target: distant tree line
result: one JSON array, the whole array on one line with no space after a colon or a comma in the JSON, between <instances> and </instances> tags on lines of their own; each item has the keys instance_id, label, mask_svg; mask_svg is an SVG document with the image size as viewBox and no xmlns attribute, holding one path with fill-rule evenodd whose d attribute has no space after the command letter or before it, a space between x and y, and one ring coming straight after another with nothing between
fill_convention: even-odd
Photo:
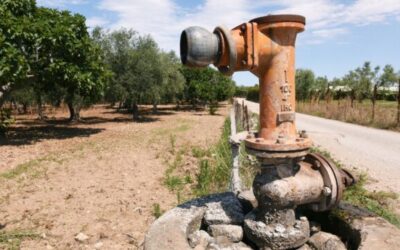
<instances>
[{"instance_id":1,"label":"distant tree line","mask_svg":"<svg viewBox=\"0 0 400 250\"><path fill-rule=\"evenodd\" d=\"M212 68L200 69L183 68L175 53L162 51L150 36L141 36L135 31L122 29L114 31L105 31L97 27L89 34L83 15L37 6L35 0L1 0L0 5L0 134L12 123L12 111L26 113L29 108L35 107L39 119L45 119L44 106L49 105L58 107L64 104L68 107L71 121L79 121L81 108L100 102L107 102L132 111L133 118L139 119L139 104L151 104L156 113L158 104L169 103L215 106L217 102L230 98L234 94L235 83Z\"/></svg>"},{"instance_id":2,"label":"distant tree line","mask_svg":"<svg viewBox=\"0 0 400 250\"><path fill-rule=\"evenodd\" d=\"M150 36L141 36L133 30L122 29L110 32L97 28L93 30L93 39L102 49L104 61L111 73L111 79L106 83L104 100L112 104L118 104L119 108L131 109L134 119L139 119L138 104L149 104L153 105L153 111L157 112L157 104L174 103L178 105L185 103L189 103L194 106L199 105L208 105L211 109L220 101L226 100L234 95L235 84L231 79L224 76L217 71L211 68L199 69L194 69L183 67L178 58L173 51L165 52L159 49L155 41Z\"/></svg>"},{"instance_id":3,"label":"distant tree line","mask_svg":"<svg viewBox=\"0 0 400 250\"><path fill-rule=\"evenodd\" d=\"M365 100L370 100L372 105L371 122L375 119L376 100L398 101L397 123L400 124L400 91L399 87L400 79L400 71L396 72L392 65L386 65L382 68L378 66L372 67L370 62L365 62L362 66L350 71L342 77L329 80L326 77L316 76L312 70L306 69L298 69L296 72L296 97L298 101L305 102L309 102L317 104L322 100L328 101L346 99L350 100L350 105L353 109L355 101L362 102ZM250 87L237 87L235 95L246 97L250 100L258 102L259 94L258 85Z\"/></svg>"}]
</instances>

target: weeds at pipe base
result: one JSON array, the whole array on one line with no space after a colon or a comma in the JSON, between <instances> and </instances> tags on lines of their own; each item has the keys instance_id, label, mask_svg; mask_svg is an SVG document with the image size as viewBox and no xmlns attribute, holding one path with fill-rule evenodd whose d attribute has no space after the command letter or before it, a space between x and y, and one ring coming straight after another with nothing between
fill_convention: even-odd
<instances>
[{"instance_id":1,"label":"weeds at pipe base","mask_svg":"<svg viewBox=\"0 0 400 250\"><path fill-rule=\"evenodd\" d=\"M188 147L177 149L175 143L171 143L171 150L168 151L173 155L173 161L168 163L168 168L165 173L164 184L171 191L176 193L178 204L191 199L213 193L224 192L228 190L229 185L232 160L231 146L229 141L230 133L230 120L228 117L224 123L221 136L217 143L209 148L204 148L197 146ZM184 169L185 164L194 161L197 167L189 173Z\"/></svg>"}]
</instances>

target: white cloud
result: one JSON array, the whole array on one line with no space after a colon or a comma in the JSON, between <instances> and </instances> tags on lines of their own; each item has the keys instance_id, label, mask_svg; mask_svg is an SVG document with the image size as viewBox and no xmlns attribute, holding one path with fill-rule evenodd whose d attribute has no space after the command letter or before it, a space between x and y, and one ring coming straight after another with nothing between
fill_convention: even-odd
<instances>
[{"instance_id":1,"label":"white cloud","mask_svg":"<svg viewBox=\"0 0 400 250\"><path fill-rule=\"evenodd\" d=\"M104 26L108 24L109 23L108 20L105 19L100 17L91 17L93 18L88 18L86 21L86 23L89 28L93 28L97 26Z\"/></svg>"},{"instance_id":2,"label":"white cloud","mask_svg":"<svg viewBox=\"0 0 400 250\"><path fill-rule=\"evenodd\" d=\"M332 38L337 36L340 35L346 34L348 31L344 28L329 28L325 29L317 29L313 31L312 30L312 34L316 36L316 37L325 38Z\"/></svg>"},{"instance_id":3,"label":"white cloud","mask_svg":"<svg viewBox=\"0 0 400 250\"><path fill-rule=\"evenodd\" d=\"M391 17L399 19L400 13L400 0L358 0L345 4L338 1L330 0L260 0L256 1L246 0L205 0L200 4L190 9L179 6L172 0L102 0L98 7L103 10L111 11L117 13L117 22L109 25L110 28L128 27L136 30L143 34L149 34L153 36L162 48L168 50L173 49L177 51L179 42L180 31L189 26L202 26L211 30L216 26L222 24L230 28L255 17L268 14L268 9L274 9L273 13L291 13L304 15L307 19L306 33L302 34L303 40L307 43L322 43L328 39L334 39L346 35L353 25L365 25L387 21Z\"/></svg>"}]
</instances>

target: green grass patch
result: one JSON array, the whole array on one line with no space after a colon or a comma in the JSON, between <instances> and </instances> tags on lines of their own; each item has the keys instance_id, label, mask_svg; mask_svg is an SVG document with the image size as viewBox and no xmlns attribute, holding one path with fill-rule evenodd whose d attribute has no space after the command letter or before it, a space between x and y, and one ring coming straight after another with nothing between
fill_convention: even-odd
<instances>
[{"instance_id":1,"label":"green grass patch","mask_svg":"<svg viewBox=\"0 0 400 250\"><path fill-rule=\"evenodd\" d=\"M364 186L368 178L364 175L361 175L359 181L354 186L347 188L342 199L354 205L365 208L370 211L384 218L394 225L400 228L400 216L394 213L390 205L390 201L394 199L398 199L398 195L392 192L382 192L384 191L373 192L366 190Z\"/></svg>"},{"instance_id":2,"label":"green grass patch","mask_svg":"<svg viewBox=\"0 0 400 250\"><path fill-rule=\"evenodd\" d=\"M14 179L22 175L23 174L28 174L30 177L35 178L41 176L45 171L45 169L40 167L41 166L42 166L44 162L48 161L52 161L53 159L52 157L46 156L47 157L43 157L26 162L18 165L14 168L10 170L0 174L0 177L7 179Z\"/></svg>"},{"instance_id":3,"label":"green grass patch","mask_svg":"<svg viewBox=\"0 0 400 250\"><path fill-rule=\"evenodd\" d=\"M161 208L161 207L159 203L154 203L152 207L152 213L155 218L159 218L164 212Z\"/></svg>"},{"instance_id":4,"label":"green grass patch","mask_svg":"<svg viewBox=\"0 0 400 250\"><path fill-rule=\"evenodd\" d=\"M229 142L230 132L230 120L226 118L223 128L221 137L217 144L202 154L200 153L196 153L199 157L198 156L199 167L199 171L196 177L196 184L193 191L195 196L201 196L213 193L225 191L228 189L230 178L230 174L232 163L232 156L231 147Z\"/></svg>"},{"instance_id":5,"label":"green grass patch","mask_svg":"<svg viewBox=\"0 0 400 250\"><path fill-rule=\"evenodd\" d=\"M247 153L244 142L242 142L240 146L240 156L239 154L240 167L239 172L241 181L242 181L243 188L250 189L252 186L254 178L258 172L259 170L259 165L255 157L252 156Z\"/></svg>"},{"instance_id":6,"label":"green grass patch","mask_svg":"<svg viewBox=\"0 0 400 250\"><path fill-rule=\"evenodd\" d=\"M170 150L170 153L174 155L174 158L172 162L168 163L168 167L165 173L164 184L169 190L176 193L178 203L193 198L217 192L227 191L229 185L232 160L231 157L231 147L229 142L230 130L230 122L228 118L224 124L220 140L210 148L202 148L198 146L188 147L178 150ZM197 162L198 168L192 172L187 172L183 167L191 158L190 164L193 164L193 157ZM174 143L171 142L171 148L175 148Z\"/></svg>"},{"instance_id":7,"label":"green grass patch","mask_svg":"<svg viewBox=\"0 0 400 250\"><path fill-rule=\"evenodd\" d=\"M28 239L32 239L37 238L40 236L38 234L31 231L13 230L15 231L0 231L0 247L1 249L14 250L20 249L20 246L23 240Z\"/></svg>"},{"instance_id":8,"label":"green grass patch","mask_svg":"<svg viewBox=\"0 0 400 250\"><path fill-rule=\"evenodd\" d=\"M189 123L188 125L188 121L184 120L186 121L182 121L182 123L175 127L171 129L169 128L165 128L157 129L155 132L156 135L159 136L164 136L170 134L175 134L181 132L185 132L189 130L190 130L191 127Z\"/></svg>"}]
</instances>

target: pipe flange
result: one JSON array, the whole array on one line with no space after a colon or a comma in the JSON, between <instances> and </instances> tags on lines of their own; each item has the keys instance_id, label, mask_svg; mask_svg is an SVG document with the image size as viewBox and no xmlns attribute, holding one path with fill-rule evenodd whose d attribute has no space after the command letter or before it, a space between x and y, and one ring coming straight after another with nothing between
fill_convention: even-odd
<instances>
[{"instance_id":1,"label":"pipe flange","mask_svg":"<svg viewBox=\"0 0 400 250\"><path fill-rule=\"evenodd\" d=\"M268 140L261 138L249 138L245 140L246 150L251 154L252 154L259 158L264 158L268 159L275 158L293 158L305 156L307 155L309 149L312 145L311 139L307 138L297 138L296 140L288 141L284 141Z\"/></svg>"},{"instance_id":2,"label":"pipe flange","mask_svg":"<svg viewBox=\"0 0 400 250\"><path fill-rule=\"evenodd\" d=\"M228 47L229 53L229 65L227 66L222 66L218 67L219 71L223 74L229 76L231 76L234 72L237 60L237 54L235 42L228 29L222 26L219 26L215 28L214 33L217 34L221 35L224 40L225 40Z\"/></svg>"},{"instance_id":3,"label":"pipe flange","mask_svg":"<svg viewBox=\"0 0 400 250\"><path fill-rule=\"evenodd\" d=\"M256 18L251 20L250 22L255 22L259 24L267 24L283 22L294 22L301 23L305 25L306 24L306 20L304 16L299 15L287 14L281 14L279 15L269 15Z\"/></svg>"},{"instance_id":4,"label":"pipe flange","mask_svg":"<svg viewBox=\"0 0 400 250\"><path fill-rule=\"evenodd\" d=\"M338 205L343 196L344 188L344 184L342 181L342 175L339 169L330 160L323 156L319 154L315 153L311 153L306 156L304 161L310 163L313 168L317 168L321 174L324 182L324 188L322 194L322 198L321 202L311 205L311 210L318 212L325 211L329 210Z\"/></svg>"}]
</instances>

